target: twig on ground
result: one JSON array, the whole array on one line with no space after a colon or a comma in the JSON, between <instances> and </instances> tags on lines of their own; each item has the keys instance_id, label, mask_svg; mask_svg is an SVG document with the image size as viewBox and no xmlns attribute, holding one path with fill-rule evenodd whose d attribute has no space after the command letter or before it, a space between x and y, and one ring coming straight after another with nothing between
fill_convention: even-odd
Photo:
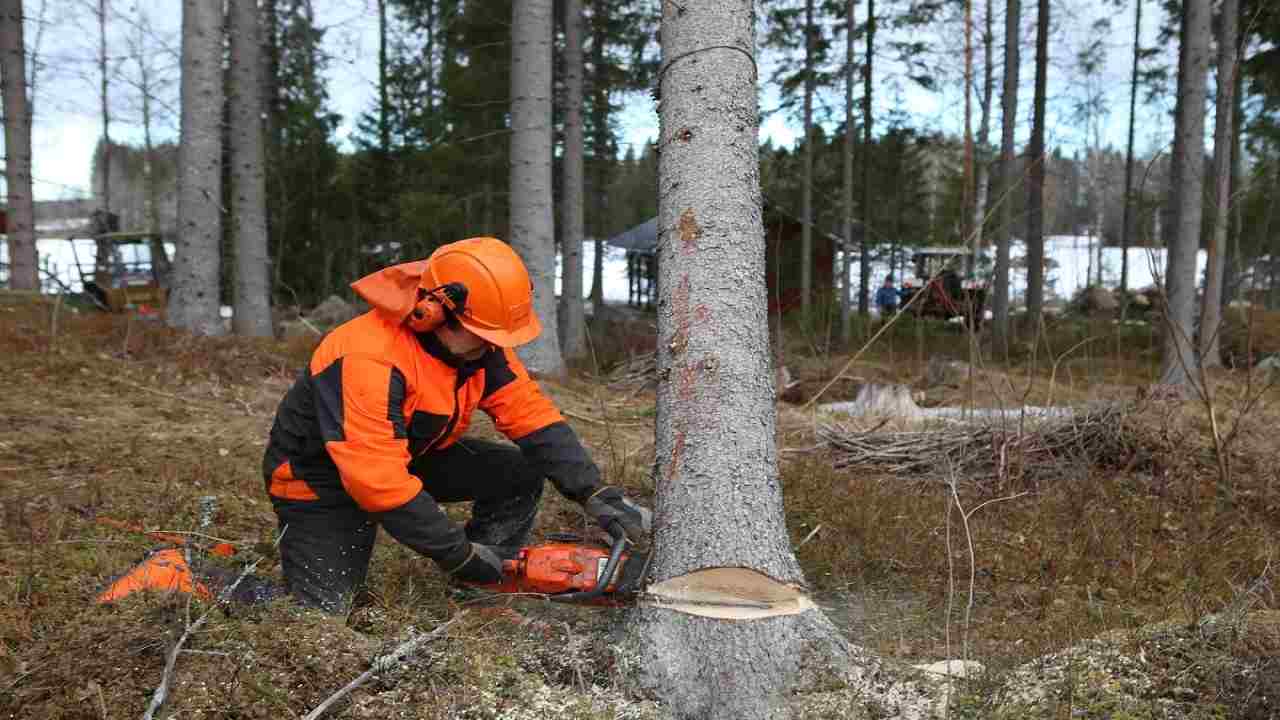
<instances>
[{"instance_id":1,"label":"twig on ground","mask_svg":"<svg viewBox=\"0 0 1280 720\"><path fill-rule=\"evenodd\" d=\"M244 579L254 571L265 556L259 558L245 567L235 581L222 590L211 607L207 610L193 623L187 623L184 633L170 650L167 656L160 683L157 687L141 720L152 720L156 711L161 707L166 699L178 656L183 652L183 646L206 622L213 610L225 603ZM277 547L287 530L287 526L276 538L275 543Z\"/></svg>"},{"instance_id":2,"label":"twig on ground","mask_svg":"<svg viewBox=\"0 0 1280 720\"><path fill-rule=\"evenodd\" d=\"M423 635L416 635L397 646L392 652L373 660L370 668L333 694L305 716L302 720L316 720L330 707L339 700L378 674L388 671L413 654L426 642L438 636L469 612L468 610L462 610L453 617L430 632Z\"/></svg>"}]
</instances>

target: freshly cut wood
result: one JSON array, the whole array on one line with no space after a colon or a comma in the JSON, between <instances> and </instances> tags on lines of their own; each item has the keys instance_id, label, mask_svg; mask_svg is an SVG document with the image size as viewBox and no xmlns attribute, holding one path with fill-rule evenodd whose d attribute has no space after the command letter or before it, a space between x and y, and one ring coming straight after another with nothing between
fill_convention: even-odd
<instances>
[{"instance_id":1,"label":"freshly cut wood","mask_svg":"<svg viewBox=\"0 0 1280 720\"><path fill-rule=\"evenodd\" d=\"M798 614L814 608L814 603L797 587L783 583L751 569L738 567L722 567L705 569L669 579L648 588L641 602L693 615L722 619L743 620Z\"/></svg>"}]
</instances>

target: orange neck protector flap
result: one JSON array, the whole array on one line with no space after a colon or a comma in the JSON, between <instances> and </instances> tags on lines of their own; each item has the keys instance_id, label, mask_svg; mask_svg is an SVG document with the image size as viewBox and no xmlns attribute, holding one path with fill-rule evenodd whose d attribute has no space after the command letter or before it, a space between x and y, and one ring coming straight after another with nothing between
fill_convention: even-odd
<instances>
[{"instance_id":1,"label":"orange neck protector flap","mask_svg":"<svg viewBox=\"0 0 1280 720\"><path fill-rule=\"evenodd\" d=\"M392 266L368 275L351 284L351 288L374 308L396 323L402 322L413 310L417 301L417 292L427 265L427 260L419 260Z\"/></svg>"}]
</instances>

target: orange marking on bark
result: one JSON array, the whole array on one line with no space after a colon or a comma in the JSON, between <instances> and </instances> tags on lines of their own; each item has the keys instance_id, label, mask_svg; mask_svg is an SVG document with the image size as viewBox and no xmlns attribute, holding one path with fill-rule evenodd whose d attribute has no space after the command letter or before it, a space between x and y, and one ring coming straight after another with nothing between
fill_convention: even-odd
<instances>
[{"instance_id":1,"label":"orange marking on bark","mask_svg":"<svg viewBox=\"0 0 1280 720\"><path fill-rule=\"evenodd\" d=\"M679 230L682 243L682 248L686 253L691 252L696 248L697 240L702 236L702 232L692 208L688 208L681 215L679 221Z\"/></svg>"}]
</instances>

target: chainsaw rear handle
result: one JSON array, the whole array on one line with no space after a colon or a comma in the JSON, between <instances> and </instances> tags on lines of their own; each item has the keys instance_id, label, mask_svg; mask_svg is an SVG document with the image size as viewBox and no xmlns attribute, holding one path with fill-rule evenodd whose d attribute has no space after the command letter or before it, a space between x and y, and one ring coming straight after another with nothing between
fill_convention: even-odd
<instances>
[{"instance_id":1,"label":"chainsaw rear handle","mask_svg":"<svg viewBox=\"0 0 1280 720\"><path fill-rule=\"evenodd\" d=\"M613 539L608 560L604 569L598 578L596 584L591 590L568 592L550 595L549 600L560 602L585 602L601 597L612 582L627 542L626 534L620 522L614 519L605 528Z\"/></svg>"}]
</instances>

